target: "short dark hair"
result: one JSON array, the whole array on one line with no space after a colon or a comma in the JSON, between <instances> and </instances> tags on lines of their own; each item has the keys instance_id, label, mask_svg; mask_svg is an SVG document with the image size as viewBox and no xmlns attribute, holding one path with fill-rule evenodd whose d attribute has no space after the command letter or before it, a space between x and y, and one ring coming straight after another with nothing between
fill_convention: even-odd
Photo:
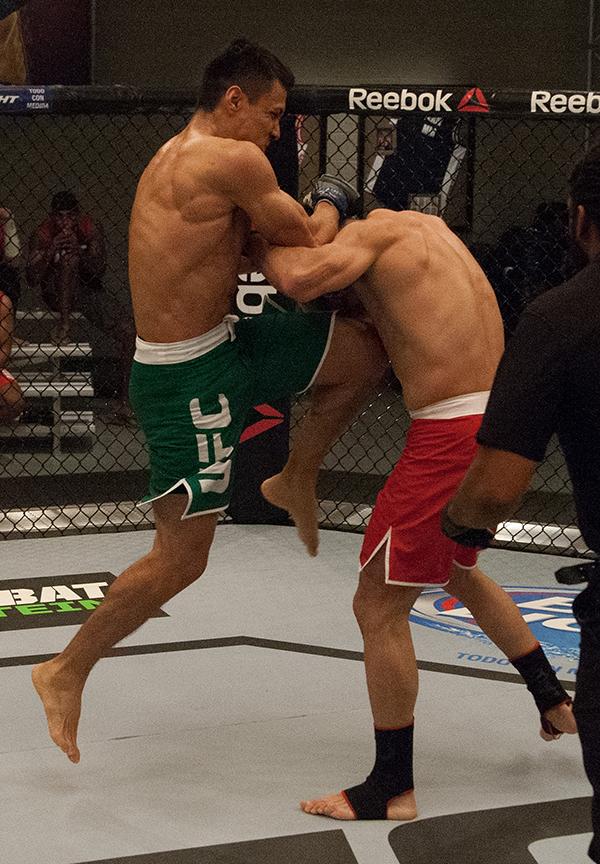
<instances>
[{"instance_id":1,"label":"short dark hair","mask_svg":"<svg viewBox=\"0 0 600 864\"><path fill-rule=\"evenodd\" d=\"M577 164L570 177L569 186L570 197L574 205L582 205L591 221L600 229L600 145L596 145L590 149L583 159Z\"/></svg>"},{"instance_id":2,"label":"short dark hair","mask_svg":"<svg viewBox=\"0 0 600 864\"><path fill-rule=\"evenodd\" d=\"M68 211L78 208L79 204L77 199L73 193L68 191L59 191L51 198L51 212Z\"/></svg>"},{"instance_id":3,"label":"short dark hair","mask_svg":"<svg viewBox=\"0 0 600 864\"><path fill-rule=\"evenodd\" d=\"M238 38L231 43L226 50L211 61L205 69L197 103L196 110L213 111L221 98L230 86L238 84L252 103L267 92L275 81L280 81L287 92L294 86L294 74L275 55L266 49L243 38Z\"/></svg>"}]
</instances>

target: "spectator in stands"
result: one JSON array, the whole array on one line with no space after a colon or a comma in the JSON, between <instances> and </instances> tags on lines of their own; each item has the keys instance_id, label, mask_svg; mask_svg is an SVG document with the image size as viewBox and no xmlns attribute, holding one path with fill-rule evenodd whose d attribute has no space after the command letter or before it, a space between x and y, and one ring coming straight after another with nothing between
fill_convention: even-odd
<instances>
[{"instance_id":1,"label":"spectator in stands","mask_svg":"<svg viewBox=\"0 0 600 864\"><path fill-rule=\"evenodd\" d=\"M30 240L27 267L27 279L32 286L40 286L43 300L51 310L59 314L59 321L52 333L52 339L59 345L66 344L69 339L72 312L79 308L92 323L98 323L100 312L99 294L103 291L102 277L106 268L106 254L104 236L101 226L93 221L90 216L81 212L78 201L71 192L63 191L53 195L49 216L35 231Z\"/></svg>"},{"instance_id":2,"label":"spectator in stands","mask_svg":"<svg viewBox=\"0 0 600 864\"><path fill-rule=\"evenodd\" d=\"M103 278L106 268L106 251L103 228L89 215L82 212L75 196L70 191L60 191L53 196L49 215L34 232L30 240L27 265L27 276L30 286L40 286L43 300L51 310L58 313L59 319L50 336L57 345L67 344L70 340L72 313L79 310L92 325L118 341L118 381L114 395L115 407L102 417L107 422L129 422L132 416L127 398L129 371L134 344L133 323L104 294ZM103 361L99 359L94 361L100 366Z\"/></svg>"},{"instance_id":3,"label":"spectator in stands","mask_svg":"<svg viewBox=\"0 0 600 864\"><path fill-rule=\"evenodd\" d=\"M10 373L5 368L11 352L14 326L14 316L12 300L0 291L0 422L12 421L18 418L23 411L25 406L21 389Z\"/></svg>"}]
</instances>

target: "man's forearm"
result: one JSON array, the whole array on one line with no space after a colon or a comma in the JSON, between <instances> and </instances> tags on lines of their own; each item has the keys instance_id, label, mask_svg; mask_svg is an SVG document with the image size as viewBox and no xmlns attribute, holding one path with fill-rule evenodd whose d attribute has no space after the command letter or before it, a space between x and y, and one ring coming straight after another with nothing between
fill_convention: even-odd
<instances>
[{"instance_id":1,"label":"man's forearm","mask_svg":"<svg viewBox=\"0 0 600 864\"><path fill-rule=\"evenodd\" d=\"M286 274L294 260L296 247L286 247L272 246L261 236L254 232L248 244L247 253L254 265L256 270L260 271L274 287L280 290L285 280Z\"/></svg>"},{"instance_id":2,"label":"man's forearm","mask_svg":"<svg viewBox=\"0 0 600 864\"><path fill-rule=\"evenodd\" d=\"M309 219L310 228L315 241L318 246L331 242L337 235L339 228L340 219L338 210L328 202L324 201L318 203L313 213Z\"/></svg>"},{"instance_id":3,"label":"man's forearm","mask_svg":"<svg viewBox=\"0 0 600 864\"><path fill-rule=\"evenodd\" d=\"M483 446L479 448L475 458L458 489L448 506L448 514L455 523L469 527L494 529L498 523L505 520L513 514L530 484L537 463L513 453Z\"/></svg>"},{"instance_id":4,"label":"man's forearm","mask_svg":"<svg viewBox=\"0 0 600 864\"><path fill-rule=\"evenodd\" d=\"M493 531L497 525L508 518L518 506L520 498L509 502L501 501L484 495L480 495L462 486L448 505L448 513L453 521L459 525L476 528L488 528Z\"/></svg>"}]
</instances>

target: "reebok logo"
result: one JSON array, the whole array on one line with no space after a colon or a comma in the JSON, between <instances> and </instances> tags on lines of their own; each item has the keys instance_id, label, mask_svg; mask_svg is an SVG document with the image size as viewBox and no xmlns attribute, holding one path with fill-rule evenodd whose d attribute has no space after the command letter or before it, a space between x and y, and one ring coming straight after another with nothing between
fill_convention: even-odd
<instances>
[{"instance_id":1,"label":"reebok logo","mask_svg":"<svg viewBox=\"0 0 600 864\"><path fill-rule=\"evenodd\" d=\"M365 110L374 111L382 109L389 111L417 111L438 113L442 111L452 112L452 108L449 102L453 94L441 89L431 92L416 93L406 89L399 91L388 91L384 93L377 90L368 90L364 88L350 88L348 95L348 102L349 110Z\"/></svg>"},{"instance_id":2,"label":"reebok logo","mask_svg":"<svg viewBox=\"0 0 600 864\"><path fill-rule=\"evenodd\" d=\"M246 428L240 438L240 443L251 439L283 423L285 418L281 412L267 404L262 404L254 407L254 410L261 414L265 419L257 421Z\"/></svg>"},{"instance_id":3,"label":"reebok logo","mask_svg":"<svg viewBox=\"0 0 600 864\"><path fill-rule=\"evenodd\" d=\"M489 113L490 109L489 104L482 90L477 87L473 87L466 92L459 104L457 110L464 113Z\"/></svg>"},{"instance_id":4,"label":"reebok logo","mask_svg":"<svg viewBox=\"0 0 600 864\"><path fill-rule=\"evenodd\" d=\"M531 95L531 113L551 113L555 114L570 113L576 114L581 113L600 114L600 93L596 92L578 93L574 94L558 93L553 94L548 91L533 91Z\"/></svg>"}]
</instances>

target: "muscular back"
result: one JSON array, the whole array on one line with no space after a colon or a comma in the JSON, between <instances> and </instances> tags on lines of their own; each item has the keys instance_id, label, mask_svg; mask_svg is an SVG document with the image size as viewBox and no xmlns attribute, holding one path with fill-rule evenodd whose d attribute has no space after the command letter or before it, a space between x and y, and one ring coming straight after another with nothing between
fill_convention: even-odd
<instances>
[{"instance_id":1,"label":"muscular back","mask_svg":"<svg viewBox=\"0 0 600 864\"><path fill-rule=\"evenodd\" d=\"M412 212L397 213L383 210L372 212L363 224L366 230L375 234L390 233L393 239L357 283L358 293L378 329L395 371L403 386L403 395L408 408L412 410L461 394L490 389L503 348L502 321L493 291L482 271L465 246L439 218Z\"/></svg>"},{"instance_id":2,"label":"muscular back","mask_svg":"<svg viewBox=\"0 0 600 864\"><path fill-rule=\"evenodd\" d=\"M142 339L152 342L180 341L202 334L217 325L229 311L236 288L242 248L248 225L247 217L223 192L223 174L229 152L233 154L239 142L203 134L188 126L184 131L165 144L148 165L140 180L132 212L129 236L129 274L137 331Z\"/></svg>"}]
</instances>

